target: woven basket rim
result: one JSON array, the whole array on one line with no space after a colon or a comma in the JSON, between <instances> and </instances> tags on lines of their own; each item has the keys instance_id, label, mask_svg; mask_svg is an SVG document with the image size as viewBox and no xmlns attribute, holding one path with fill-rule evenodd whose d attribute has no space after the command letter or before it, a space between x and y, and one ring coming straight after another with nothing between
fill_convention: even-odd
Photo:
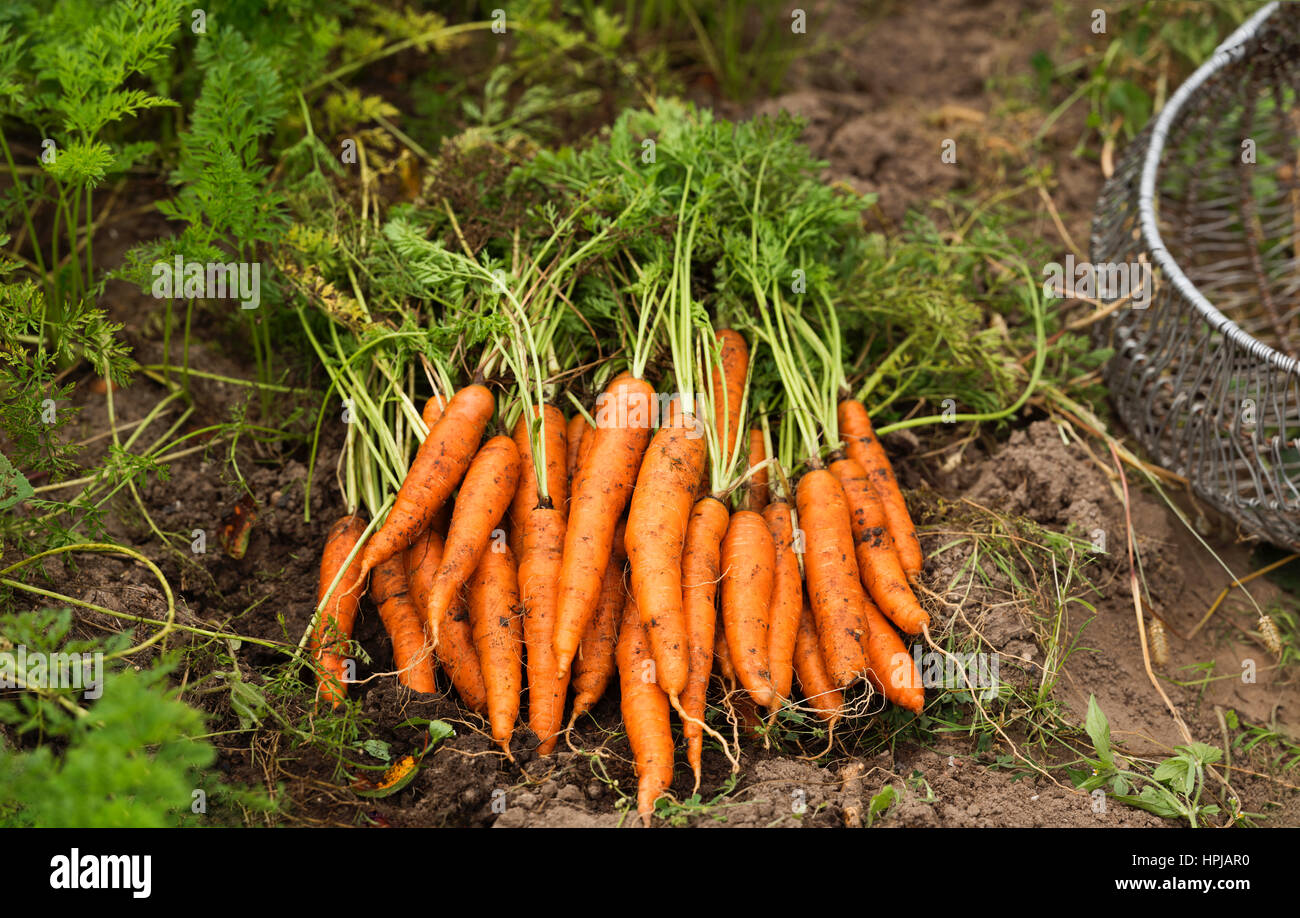
<instances>
[{"instance_id":1,"label":"woven basket rim","mask_svg":"<svg viewBox=\"0 0 1300 918\"><path fill-rule=\"evenodd\" d=\"M1157 176L1169 131L1182 108L1204 83L1220 70L1244 56L1247 42L1256 35L1265 22L1279 7L1278 0L1273 1L1255 13L1216 48L1214 54L1177 89L1153 122L1140 177L1138 207L1141 230L1149 255L1168 281L1215 329L1255 356L1288 373L1300 375L1300 362L1246 332L1211 303L1181 269L1165 246L1156 222L1154 201Z\"/></svg>"}]
</instances>

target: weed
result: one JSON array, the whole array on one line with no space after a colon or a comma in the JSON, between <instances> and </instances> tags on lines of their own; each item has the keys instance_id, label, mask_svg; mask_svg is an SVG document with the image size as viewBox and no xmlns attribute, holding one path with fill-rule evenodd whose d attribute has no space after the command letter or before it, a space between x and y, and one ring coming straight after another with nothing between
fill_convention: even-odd
<instances>
[{"instance_id":1,"label":"weed","mask_svg":"<svg viewBox=\"0 0 1300 918\"><path fill-rule=\"evenodd\" d=\"M1078 789L1090 792L1109 786L1109 798L1167 818L1185 819L1192 828L1205 824L1205 818L1221 812L1218 804L1201 804L1205 786L1205 767L1222 760L1223 750L1198 742L1174 747L1175 754L1159 763L1150 773L1135 771L1136 763L1117 753L1111 746L1109 723L1091 695L1084 727L1092 741L1096 759L1085 759L1091 773L1073 769L1067 771Z\"/></svg>"},{"instance_id":2,"label":"weed","mask_svg":"<svg viewBox=\"0 0 1300 918\"><path fill-rule=\"evenodd\" d=\"M1057 18L1063 25L1061 47L1054 52L1037 52L1031 60L1040 99L1049 104L1057 89L1068 93L1049 113L1037 136L1042 137L1068 110L1082 102L1088 107L1084 131L1077 140L1075 155L1133 138L1167 99L1169 92L1210 56L1216 45L1261 4L1252 0L1178 0L1158 3L1147 0L1119 5L1108 13L1104 25L1097 20L1095 9L1057 2Z\"/></svg>"},{"instance_id":3,"label":"weed","mask_svg":"<svg viewBox=\"0 0 1300 918\"><path fill-rule=\"evenodd\" d=\"M655 816L676 827L685 826L694 818L706 816L717 822L727 822L725 811L728 807L739 806L734 802L726 802L726 798L735 790L740 776L734 773L727 776L719 792L705 801L698 792L680 802L676 802L667 797L662 797L655 803Z\"/></svg>"}]
</instances>

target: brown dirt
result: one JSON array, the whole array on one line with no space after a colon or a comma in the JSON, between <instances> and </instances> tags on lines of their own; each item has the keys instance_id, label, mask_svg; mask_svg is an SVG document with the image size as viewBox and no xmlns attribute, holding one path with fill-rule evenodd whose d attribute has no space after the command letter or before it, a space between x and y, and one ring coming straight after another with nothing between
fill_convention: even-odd
<instances>
[{"instance_id":1,"label":"brown dirt","mask_svg":"<svg viewBox=\"0 0 1300 918\"><path fill-rule=\"evenodd\" d=\"M1041 113L1022 114L999 104L1000 93L991 89L1025 73L1035 51L1049 51L1060 24L1049 5L1019 0L930 0L924 3L829 3L815 16L818 30L848 38L844 48L802 59L791 70L788 93L756 103L750 110L759 114L785 110L809 120L804 140L828 163L827 178L876 195L886 225L900 225L909 209L923 208L952 191L974 193L1015 184L1019 171L1029 165L1050 166L1056 183L1052 195L1074 240L1086 247L1088 222L1101 178L1097 164L1068 155L1085 113L1076 105L1045 138L1041 150L1032 149L1029 142L1041 119ZM955 163L941 156L946 140L954 143ZM1066 13L1077 18L1085 31L1088 8Z\"/></svg>"}]
</instances>

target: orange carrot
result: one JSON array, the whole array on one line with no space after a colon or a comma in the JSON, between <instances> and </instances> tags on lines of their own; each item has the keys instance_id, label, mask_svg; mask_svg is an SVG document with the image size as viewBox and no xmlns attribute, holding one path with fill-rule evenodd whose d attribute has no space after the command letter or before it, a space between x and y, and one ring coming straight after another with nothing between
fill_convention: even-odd
<instances>
[{"instance_id":1,"label":"orange carrot","mask_svg":"<svg viewBox=\"0 0 1300 918\"><path fill-rule=\"evenodd\" d=\"M487 709L486 688L475 648L464 595L459 593L444 615L439 626L439 641L433 652L467 708L483 715ZM407 549L406 560L410 595L423 621L427 621L427 609L430 592L444 552L444 541L438 531L431 526Z\"/></svg>"},{"instance_id":2,"label":"orange carrot","mask_svg":"<svg viewBox=\"0 0 1300 918\"><path fill-rule=\"evenodd\" d=\"M729 523L728 509L721 501L710 496L699 500L692 511L687 528L681 563L681 579L689 654L689 670L687 686L680 699L683 710L692 718L702 723L705 712L707 691L717 641L715 634L717 620L716 597L721 567L721 544ZM702 725L683 719L683 733L687 747L687 761L694 774L697 788L700 780L703 734Z\"/></svg>"},{"instance_id":3,"label":"orange carrot","mask_svg":"<svg viewBox=\"0 0 1300 918\"><path fill-rule=\"evenodd\" d=\"M572 485L579 471L583 466L586 461L588 455L594 444L595 428L588 424L583 429L576 459L577 463L574 469L573 477L571 475L570 494L572 494Z\"/></svg>"},{"instance_id":4,"label":"orange carrot","mask_svg":"<svg viewBox=\"0 0 1300 918\"><path fill-rule=\"evenodd\" d=\"M482 446L469 467L458 495L446 540L444 555L429 596L426 621L435 648L439 639L438 628L449 607L491 543L495 541L494 533L508 509L518 484L521 464L517 447L509 437L495 436Z\"/></svg>"},{"instance_id":5,"label":"orange carrot","mask_svg":"<svg viewBox=\"0 0 1300 918\"><path fill-rule=\"evenodd\" d=\"M843 695L831 679L824 664L812 613L805 601L802 607L794 660L794 668L799 680L799 685L809 705L819 717L832 723L839 718L844 704Z\"/></svg>"},{"instance_id":6,"label":"orange carrot","mask_svg":"<svg viewBox=\"0 0 1300 918\"><path fill-rule=\"evenodd\" d=\"M625 570L622 558L615 556L607 566L603 582L600 602L584 634L571 668L574 698L570 723L589 710L601 699L616 669L615 653L619 629L627 594L627 588L624 579Z\"/></svg>"},{"instance_id":7,"label":"orange carrot","mask_svg":"<svg viewBox=\"0 0 1300 918\"><path fill-rule=\"evenodd\" d=\"M680 695L686 688L689 670L687 627L682 605L682 549L694 501L695 488L704 467L707 445L699 424L693 416L684 414L677 399L672 399L666 423L657 432L645 452L631 500L626 529L626 544L631 573L631 591L636 597L656 663L659 682L675 706L680 704Z\"/></svg>"},{"instance_id":8,"label":"orange carrot","mask_svg":"<svg viewBox=\"0 0 1300 918\"><path fill-rule=\"evenodd\" d=\"M757 734L765 724L751 695L743 692L737 696L729 699L738 718L741 731L747 734Z\"/></svg>"},{"instance_id":9,"label":"orange carrot","mask_svg":"<svg viewBox=\"0 0 1300 918\"><path fill-rule=\"evenodd\" d=\"M770 604L770 626L768 642L769 665L774 696L773 707L778 706L789 697L793 678L793 660L803 601L803 586L795 547L792 517L788 502L780 499L767 505L761 512L775 543L774 579Z\"/></svg>"},{"instance_id":10,"label":"orange carrot","mask_svg":"<svg viewBox=\"0 0 1300 918\"><path fill-rule=\"evenodd\" d=\"M625 514L617 522L611 547L611 563L621 563L627 560L626 539L626 528L627 518Z\"/></svg>"},{"instance_id":11,"label":"orange carrot","mask_svg":"<svg viewBox=\"0 0 1300 918\"><path fill-rule=\"evenodd\" d=\"M735 448L741 425L741 405L745 391L749 359L748 347L743 336L733 330L724 329L716 331L716 337L721 346L721 357L719 363L715 364L712 373L714 412L714 423L720 445L725 444L725 456L730 457Z\"/></svg>"},{"instance_id":12,"label":"orange carrot","mask_svg":"<svg viewBox=\"0 0 1300 918\"><path fill-rule=\"evenodd\" d=\"M751 474L746 485L747 509L761 513L769 502L769 471L765 467ZM752 429L749 432L749 445L748 468L753 469L766 460L764 436L762 430Z\"/></svg>"},{"instance_id":13,"label":"orange carrot","mask_svg":"<svg viewBox=\"0 0 1300 918\"><path fill-rule=\"evenodd\" d=\"M568 420L566 434L566 448L567 454L566 469L570 483L576 476L579 460L579 450L582 444L584 436L591 428L585 417L579 412Z\"/></svg>"},{"instance_id":14,"label":"orange carrot","mask_svg":"<svg viewBox=\"0 0 1300 918\"><path fill-rule=\"evenodd\" d=\"M422 419L426 427L431 431L446 409L447 401L441 394L435 393L426 402L422 410Z\"/></svg>"},{"instance_id":15,"label":"orange carrot","mask_svg":"<svg viewBox=\"0 0 1300 918\"><path fill-rule=\"evenodd\" d=\"M763 727L763 721L758 715L758 710L747 691L736 689L737 679L730 652L725 636L725 629L720 611L715 626L715 646L714 657L723 686L724 694L724 704L735 716L739 729L745 733L754 733Z\"/></svg>"},{"instance_id":16,"label":"orange carrot","mask_svg":"<svg viewBox=\"0 0 1300 918\"><path fill-rule=\"evenodd\" d=\"M470 580L469 593L469 616L473 637L485 683L490 724L494 740L512 761L510 742L519 712L523 679L522 672L523 639L519 611L519 598L515 562L506 545L504 551L491 550L484 552Z\"/></svg>"},{"instance_id":17,"label":"orange carrot","mask_svg":"<svg viewBox=\"0 0 1300 918\"><path fill-rule=\"evenodd\" d=\"M321 610L310 639L309 649L318 671L318 694L337 707L346 695L345 662L362 590L358 577L362 565L359 551L340 579L327 605ZM367 522L358 514L350 514L337 520L328 532L321 558L317 603L319 608L331 583L364 532Z\"/></svg>"},{"instance_id":18,"label":"orange carrot","mask_svg":"<svg viewBox=\"0 0 1300 918\"><path fill-rule=\"evenodd\" d=\"M756 704L762 707L771 705L774 699L769 662L769 620L775 562L775 548L772 536L762 516L751 511L738 511L732 515L722 545L721 605L726 636L737 678Z\"/></svg>"},{"instance_id":19,"label":"orange carrot","mask_svg":"<svg viewBox=\"0 0 1300 918\"><path fill-rule=\"evenodd\" d=\"M616 524L631 497L643 455L650 438L650 420L655 391L648 383L625 373L612 380L598 401L597 425L587 457L580 460L577 478L573 485L560 579L555 640L558 673L565 676L599 599L605 567L609 563Z\"/></svg>"},{"instance_id":20,"label":"orange carrot","mask_svg":"<svg viewBox=\"0 0 1300 918\"><path fill-rule=\"evenodd\" d=\"M549 507L535 507L524 522L524 556L517 572L524 610L523 631L527 654L527 677L529 693L528 724L539 739L539 754L548 755L553 751L563 726L563 709L569 681L568 675L560 676L557 671L554 652L556 590L564 543L565 519L562 511Z\"/></svg>"},{"instance_id":21,"label":"orange carrot","mask_svg":"<svg viewBox=\"0 0 1300 918\"><path fill-rule=\"evenodd\" d=\"M901 565L907 577L913 580L921 574L923 557L915 529L890 463L879 440L876 436L864 405L854 399L844 399L839 403L838 412L840 432L845 441L847 455L861 464L881 501L890 533L894 541Z\"/></svg>"},{"instance_id":22,"label":"orange carrot","mask_svg":"<svg viewBox=\"0 0 1300 918\"><path fill-rule=\"evenodd\" d=\"M714 661L717 665L717 669L727 691L732 691L736 682L736 674L729 648L727 644L724 625L721 611L719 609L715 623Z\"/></svg>"},{"instance_id":23,"label":"orange carrot","mask_svg":"<svg viewBox=\"0 0 1300 918\"><path fill-rule=\"evenodd\" d=\"M454 498L448 498L434 515L429 524L428 529L436 532L445 539L449 526L455 503Z\"/></svg>"},{"instance_id":24,"label":"orange carrot","mask_svg":"<svg viewBox=\"0 0 1300 918\"><path fill-rule=\"evenodd\" d=\"M428 525L466 473L494 409L494 399L483 385L471 384L458 391L419 448L384 524L367 542L363 559L362 578L380 563L409 546Z\"/></svg>"},{"instance_id":25,"label":"orange carrot","mask_svg":"<svg viewBox=\"0 0 1300 918\"><path fill-rule=\"evenodd\" d=\"M718 665L718 671L723 684L725 706L734 713L741 731L745 733L755 733L763 727L763 720L759 717L757 708L752 698L746 690L736 690L737 678L730 651L725 638L725 629L720 611L715 628L715 661Z\"/></svg>"},{"instance_id":26,"label":"orange carrot","mask_svg":"<svg viewBox=\"0 0 1300 918\"><path fill-rule=\"evenodd\" d=\"M863 608L867 600L858 575L847 503L842 486L831 472L819 468L806 472L796 488L797 509L805 543L804 566L808 592L827 669L837 687L845 687L857 681L868 667L859 639L865 631Z\"/></svg>"},{"instance_id":27,"label":"orange carrot","mask_svg":"<svg viewBox=\"0 0 1300 918\"><path fill-rule=\"evenodd\" d=\"M670 701L655 679L653 659L634 596L629 596L625 605L616 654L620 679L622 715L636 765L638 780L638 812L647 827L657 799L668 791L672 783L674 747L669 717Z\"/></svg>"},{"instance_id":28,"label":"orange carrot","mask_svg":"<svg viewBox=\"0 0 1300 918\"><path fill-rule=\"evenodd\" d=\"M919 715L924 705L924 690L921 676L914 660L893 627L869 599L864 602L864 616L868 631L862 638L863 651L867 655L874 678L871 682L892 702Z\"/></svg>"},{"instance_id":29,"label":"orange carrot","mask_svg":"<svg viewBox=\"0 0 1300 918\"><path fill-rule=\"evenodd\" d=\"M375 568L371 588L371 597L378 607L382 621L392 641L394 661L400 683L417 692L432 693L437 691L432 662L432 653L426 640L419 613L409 595L405 553L384 560Z\"/></svg>"},{"instance_id":30,"label":"orange carrot","mask_svg":"<svg viewBox=\"0 0 1300 918\"><path fill-rule=\"evenodd\" d=\"M510 510L511 548L522 561L523 524L530 511L538 505L538 492L528 423L522 412L512 435L521 460L521 473ZM543 435L546 439L546 480L550 505L567 517L568 472L566 467L567 440L563 415L555 405L547 403L544 413Z\"/></svg>"},{"instance_id":31,"label":"orange carrot","mask_svg":"<svg viewBox=\"0 0 1300 918\"><path fill-rule=\"evenodd\" d=\"M579 414L576 419L582 422L578 425L570 423L570 435L577 438L567 443L569 457L568 470L568 482L566 496L566 516L571 505L576 484L578 472L590 451L594 437L594 428ZM576 433L572 431L574 427L578 428Z\"/></svg>"},{"instance_id":32,"label":"orange carrot","mask_svg":"<svg viewBox=\"0 0 1300 918\"><path fill-rule=\"evenodd\" d=\"M917 601L902 568L888 529L883 506L861 465L853 459L845 458L832 462L830 468L844 488L850 511L850 518L860 575L875 604L901 629L910 634L919 634L930 621L930 617Z\"/></svg>"}]
</instances>

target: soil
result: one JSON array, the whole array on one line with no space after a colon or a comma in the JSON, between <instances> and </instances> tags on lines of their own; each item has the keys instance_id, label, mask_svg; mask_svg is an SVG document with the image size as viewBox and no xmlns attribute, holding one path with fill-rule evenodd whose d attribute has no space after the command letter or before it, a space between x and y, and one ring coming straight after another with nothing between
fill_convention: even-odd
<instances>
[{"instance_id":1,"label":"soil","mask_svg":"<svg viewBox=\"0 0 1300 918\"><path fill-rule=\"evenodd\" d=\"M1096 164L1069 156L1079 126L1064 118L1040 153L1016 146L1014 118L993 108L989 80L1026 71L1031 52L1051 40L1047 13L1037 4L998 0L933 0L891 3L867 13L853 4L826 4L821 22L836 34L858 36L838 52L804 61L791 72L786 93L745 108L749 113L788 109L808 118L807 140L828 163L828 177L879 194L879 218L887 226L953 189L983 189L1032 158L1047 157L1055 171L1054 201L1071 236L1082 241L1101 177ZM1063 646L1072 646L1055 693L1067 723L1081 724L1091 695L1108 715L1115 738L1131 755L1160 759L1184 738L1146 673L1129 586L1124 502L1097 440L1081 444L1058 425L1030 412L1003 443L975 441L953 458L954 448L901 435L886 442L916 513L928 559L923 577L940 634L977 635L1007 660L1006 679L1020 686L1034 685L1044 669L1043 621L1011 601L1008 576L984 560L975 586L965 566L973 549L953 520L989 520L988 511L1089 540L1101 533L1106 550L1079 556L1092 586L1062 614ZM982 746L961 734L900 726L898 739L871 729L844 730L826 755L824 738L791 733L772 749L747 740L734 789L722 754L707 747L699 801L686 768L678 767L668 823L703 827L816 826L1169 826L1172 822L1114 803L1101 812L1055 768L1042 775L1015 754L1033 740L1020 720L992 745ZM450 695L419 701L382 676L355 688L372 736L390 742L394 755L419 751L421 730L401 724L412 718L442 719L457 731L427 755L413 783L381 800L357 797L322 754L271 732L217 738L221 772L233 779L280 789L283 822L316 825L607 827L637 824L626 808L636 782L615 696L603 699L552 757L535 756L535 739L521 724L513 745L514 765L495 752L481 720L463 711ZM155 559L176 589L180 621L294 645L311 619L319 545L343 507L332 473L340 444L336 425L327 425L310 487L310 522L305 519L308 450L300 443L241 445L236 455L259 513L245 559L233 561L217 547L217 529L244 492L228 468L228 445L171 462L169 479L143 487L140 498L162 529L183 534L204 530L208 551L183 558L161 548L126 498L106 517L110 534ZM1167 506L1129 470L1132 521L1154 610L1169 634L1170 660L1158 668L1161 684L1196 739L1222 746L1216 706L1300 738L1300 696L1254 633L1254 618L1241 600L1230 601L1194 639L1183 639L1230 579ZM62 574L68 594L123 611L161 618L166 604L150 574L123 561L90 555ZM1247 811L1269 815L1269 824L1300 825L1300 801L1291 784L1245 773L1269 769L1257 756L1236 764L1230 778ZM106 299L142 363L160 359L159 302L112 283ZM251 355L241 362L231 329L199 314L193 367L244 379L254 376ZM228 420L248 394L239 386L196 378L191 430ZM142 419L164 392L155 382L139 377L112 397L119 425ZM373 662L357 674L362 680L391 661L391 647L368 600L355 636ZM77 388L75 440L108 430L106 398L92 392L88 375ZM248 642L237 649L213 642L253 682L268 679L283 657ZM1222 531L1210 535L1212 546L1235 573L1252 570L1250 548ZM215 732L235 724L226 694L201 698ZM899 800L873 818L871 802L889 784ZM1262 606L1277 594L1263 579L1249 589ZM938 154L945 139L957 140L957 164L944 163ZM85 628L121 628L121 623L87 612ZM1056 747L1035 757L1062 766L1073 757ZM1192 686L1198 667L1212 662L1216 680ZM124 235L95 245L120 254L130 242ZM1204 515L1181 494L1174 500L1199 524ZM1257 663L1257 682L1239 679L1245 660ZM1062 572L1020 570L1049 584ZM88 462L108 446L101 438L82 455Z\"/></svg>"}]
</instances>

